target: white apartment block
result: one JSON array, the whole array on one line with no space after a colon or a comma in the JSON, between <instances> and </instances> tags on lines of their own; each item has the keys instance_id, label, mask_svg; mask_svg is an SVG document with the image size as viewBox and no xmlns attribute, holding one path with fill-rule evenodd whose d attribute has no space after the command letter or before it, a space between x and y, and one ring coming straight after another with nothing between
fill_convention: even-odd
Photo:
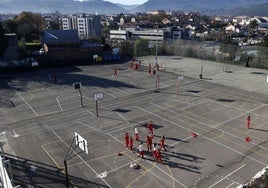
<instances>
[{"instance_id":1,"label":"white apartment block","mask_svg":"<svg viewBox=\"0 0 268 188\"><path fill-rule=\"evenodd\" d=\"M163 42L164 37L164 33L162 29L148 29L144 30L134 30L132 31L132 35L133 37L137 37L143 39L156 42Z\"/></svg>"},{"instance_id":2,"label":"white apartment block","mask_svg":"<svg viewBox=\"0 0 268 188\"><path fill-rule=\"evenodd\" d=\"M60 21L61 29L66 30L71 30L72 28L72 23L70 18L66 17L62 18L60 18Z\"/></svg>"},{"instance_id":3,"label":"white apartment block","mask_svg":"<svg viewBox=\"0 0 268 188\"><path fill-rule=\"evenodd\" d=\"M164 33L162 29L146 29L138 30L131 28L124 30L110 30L110 40L115 41L125 41L129 39L135 39L139 38L147 40L151 42L155 42L162 43L164 39Z\"/></svg>"},{"instance_id":4,"label":"white apartment block","mask_svg":"<svg viewBox=\"0 0 268 188\"><path fill-rule=\"evenodd\" d=\"M79 37L82 38L82 39L87 38L88 34L88 29L89 29L88 27L88 23L87 18L77 18L77 28Z\"/></svg>"},{"instance_id":5,"label":"white apartment block","mask_svg":"<svg viewBox=\"0 0 268 188\"><path fill-rule=\"evenodd\" d=\"M101 26L100 19L98 16L76 15L70 15L72 16L64 17L60 18L59 21L60 25L60 29L65 30L77 30L78 32L79 37L82 39L96 38L100 36L101 30Z\"/></svg>"},{"instance_id":6,"label":"white apartment block","mask_svg":"<svg viewBox=\"0 0 268 188\"><path fill-rule=\"evenodd\" d=\"M129 35L128 31L124 30L110 30L110 38L111 40L122 41L127 41L125 40L129 39Z\"/></svg>"}]
</instances>

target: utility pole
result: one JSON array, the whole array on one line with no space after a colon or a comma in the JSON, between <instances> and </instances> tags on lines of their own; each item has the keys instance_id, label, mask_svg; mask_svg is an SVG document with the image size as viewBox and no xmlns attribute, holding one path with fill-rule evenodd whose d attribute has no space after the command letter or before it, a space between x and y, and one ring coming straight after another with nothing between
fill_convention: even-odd
<instances>
[{"instance_id":1,"label":"utility pole","mask_svg":"<svg viewBox=\"0 0 268 188\"><path fill-rule=\"evenodd\" d=\"M157 39L156 37L156 42L155 46L156 45L155 60L154 70L155 72L155 92L159 92L159 77L157 68L158 66L158 58L157 60L158 56L157 58L158 52L158 45L157 47L158 39L158 26L156 31Z\"/></svg>"}]
</instances>

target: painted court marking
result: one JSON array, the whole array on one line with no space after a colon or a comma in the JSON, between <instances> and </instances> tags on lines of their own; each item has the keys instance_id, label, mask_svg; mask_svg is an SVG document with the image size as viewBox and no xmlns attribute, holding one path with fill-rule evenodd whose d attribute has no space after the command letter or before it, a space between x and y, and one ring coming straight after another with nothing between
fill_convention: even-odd
<instances>
[{"instance_id":1,"label":"painted court marking","mask_svg":"<svg viewBox=\"0 0 268 188\"><path fill-rule=\"evenodd\" d=\"M245 164L243 165L237 169L230 173L226 176L221 179L209 187L210 188L214 187L216 185L222 181L227 178L241 169L247 165Z\"/></svg>"},{"instance_id":2,"label":"painted court marking","mask_svg":"<svg viewBox=\"0 0 268 188\"><path fill-rule=\"evenodd\" d=\"M243 138L241 138L231 133L218 128L221 125L235 119L240 117L248 113L242 113L242 114L235 116L232 118L217 124L215 126L211 126L205 123L199 121L193 118L191 118L182 114L178 114L180 115L184 117L185 118L189 119L198 123L209 127L216 130L224 132L224 133L239 139L239 140L243 140ZM169 111L177 114L179 113L175 112L169 109L156 104L149 102L153 105L158 106L156 107L161 108L167 111ZM263 107L264 106L263 104L259 106L254 109L253 109L248 112L254 111L258 109ZM175 125L185 129L187 129L179 125L177 125L173 122ZM251 144L258 146L258 144L252 143ZM151 113L150 112L146 110L147 113ZM191 114L193 113L189 112L187 112ZM263 148L265 147L261 146L259 146Z\"/></svg>"},{"instance_id":3,"label":"painted court marking","mask_svg":"<svg viewBox=\"0 0 268 188\"><path fill-rule=\"evenodd\" d=\"M254 161L259 163L265 166L266 166L268 165L256 159L244 154L243 153L236 150L226 145L212 139L204 135L202 135L203 137L209 139L207 140L211 140L211 141L216 143L224 147L241 155L253 160ZM171 123L172 124L182 128L182 129L189 130L189 129L179 125L174 122L163 117L158 116L152 112L146 110L140 107L136 106L136 108L137 108L148 113L149 114L154 115L152 116L156 116L156 117ZM188 116L184 116L182 117L188 118L194 121L198 122L198 121L192 118L186 117ZM221 131L223 131L217 128L215 129ZM170 111L169 109L163 108L165 109ZM158 106L162 108L164 107ZM200 121L199 123L201 123ZM206 125L205 123L204 125ZM212 126L211 128L213 128Z\"/></svg>"},{"instance_id":4,"label":"painted court marking","mask_svg":"<svg viewBox=\"0 0 268 188\"><path fill-rule=\"evenodd\" d=\"M8 84L18 95L24 102L33 112L36 116L40 116L39 115L32 107L22 96L9 82Z\"/></svg>"},{"instance_id":5,"label":"painted court marking","mask_svg":"<svg viewBox=\"0 0 268 188\"><path fill-rule=\"evenodd\" d=\"M63 110L63 109L61 105L59 100L59 96L55 98L57 99L56 100L61 110L62 112Z\"/></svg>"},{"instance_id":6,"label":"painted court marking","mask_svg":"<svg viewBox=\"0 0 268 188\"><path fill-rule=\"evenodd\" d=\"M95 169L88 164L77 152L73 151L77 156L90 170L95 173L96 177L99 175L95 170ZM51 130L52 133L59 139L69 148L69 145L58 135L55 131ZM101 177L99 178L109 187L113 187L107 183L109 182L106 182L106 180L103 180L105 179Z\"/></svg>"}]
</instances>

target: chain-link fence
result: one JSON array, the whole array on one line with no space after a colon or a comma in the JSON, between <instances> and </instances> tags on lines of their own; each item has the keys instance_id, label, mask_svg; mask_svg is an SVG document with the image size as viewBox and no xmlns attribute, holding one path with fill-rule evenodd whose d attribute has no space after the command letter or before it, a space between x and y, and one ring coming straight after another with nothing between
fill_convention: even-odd
<instances>
[{"instance_id":1,"label":"chain-link fence","mask_svg":"<svg viewBox=\"0 0 268 188\"><path fill-rule=\"evenodd\" d=\"M221 62L225 64L238 64L250 67L261 68L268 69L268 47L263 47L254 45L245 46L241 46L233 44L226 44L220 43L213 41L206 41L204 42L188 40L180 40L166 40L163 42L162 51L159 52L164 54L175 55L187 57L197 58L201 59L214 61Z\"/></svg>"}]
</instances>

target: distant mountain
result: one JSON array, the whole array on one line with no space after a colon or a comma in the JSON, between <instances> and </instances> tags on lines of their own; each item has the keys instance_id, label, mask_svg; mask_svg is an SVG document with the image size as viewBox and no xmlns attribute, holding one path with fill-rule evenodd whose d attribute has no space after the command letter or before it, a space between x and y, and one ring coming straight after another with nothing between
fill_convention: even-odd
<instances>
[{"instance_id":1,"label":"distant mountain","mask_svg":"<svg viewBox=\"0 0 268 188\"><path fill-rule=\"evenodd\" d=\"M223 11L223 14L227 15L231 15L235 16L240 15L247 15L264 16L268 16L268 3L263 3L265 4L254 5L241 7L238 9L232 9Z\"/></svg>"},{"instance_id":2,"label":"distant mountain","mask_svg":"<svg viewBox=\"0 0 268 188\"><path fill-rule=\"evenodd\" d=\"M77 0L0 0L0 14L21 13L22 11L26 11L42 13L50 13L58 11L63 14L85 13L96 14L116 14L125 13L123 14L132 13L143 13L148 11L159 10L171 10L187 12L188 11L196 11L202 14L211 15L235 14L252 15L268 15L268 11L267 6L268 0L149 0L145 3L141 5L136 5L130 6L119 4L114 4L110 2L102 0L83 0L85 1Z\"/></svg>"},{"instance_id":3,"label":"distant mountain","mask_svg":"<svg viewBox=\"0 0 268 188\"><path fill-rule=\"evenodd\" d=\"M249 6L254 4L254 5L268 2L268 0L149 0L145 3L135 8L130 10L131 13L140 12L144 12L154 10L170 10L191 11L196 11L201 13L202 14L206 14L210 15L215 13L218 14L222 12L222 10L226 10L230 9L239 8L245 6ZM268 15L268 11L267 9L267 14L265 15Z\"/></svg>"},{"instance_id":4,"label":"distant mountain","mask_svg":"<svg viewBox=\"0 0 268 188\"><path fill-rule=\"evenodd\" d=\"M140 5L125 5L116 3L117 6L123 8L127 10L130 10L135 8L139 6Z\"/></svg>"},{"instance_id":5,"label":"distant mountain","mask_svg":"<svg viewBox=\"0 0 268 188\"><path fill-rule=\"evenodd\" d=\"M19 13L23 11L27 11L43 13L49 13L53 12L58 11L63 14L80 13L87 13L96 14L94 13L103 14L108 14L125 13L129 12L125 9L114 4L113 3L101 0L89 0L85 1L63 0L0 0L0 12L3 13Z\"/></svg>"}]
</instances>

